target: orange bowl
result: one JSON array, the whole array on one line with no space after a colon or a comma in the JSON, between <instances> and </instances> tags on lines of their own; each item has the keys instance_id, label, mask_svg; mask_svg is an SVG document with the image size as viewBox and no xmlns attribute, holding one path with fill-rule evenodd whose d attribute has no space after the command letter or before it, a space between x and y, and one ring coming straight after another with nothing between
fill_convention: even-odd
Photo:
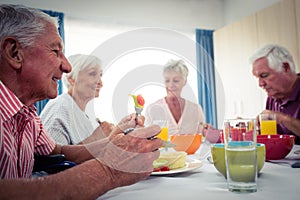
<instances>
[{"instance_id":1,"label":"orange bowl","mask_svg":"<svg viewBox=\"0 0 300 200\"><path fill-rule=\"evenodd\" d=\"M278 135L257 135L257 143L261 143L265 144L266 148L266 160L276 160L285 158L290 152L292 149L294 145L295 136L291 135L282 135L276 134Z\"/></svg>"},{"instance_id":2,"label":"orange bowl","mask_svg":"<svg viewBox=\"0 0 300 200\"><path fill-rule=\"evenodd\" d=\"M177 145L173 148L177 151L184 151L188 154L194 154L199 148L202 142L202 134L198 133L194 134L175 134L170 136L170 139L172 143L173 143Z\"/></svg>"}]
</instances>

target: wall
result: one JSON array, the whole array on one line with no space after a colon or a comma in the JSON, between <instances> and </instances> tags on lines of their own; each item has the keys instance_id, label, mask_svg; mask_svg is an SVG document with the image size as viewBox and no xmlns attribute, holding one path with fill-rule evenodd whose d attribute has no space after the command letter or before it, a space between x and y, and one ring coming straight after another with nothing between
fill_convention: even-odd
<instances>
[{"instance_id":1,"label":"wall","mask_svg":"<svg viewBox=\"0 0 300 200\"><path fill-rule=\"evenodd\" d=\"M224 0L224 25L228 25L237 21L252 14L256 12L272 5L280 1L281 0Z\"/></svg>"},{"instance_id":2,"label":"wall","mask_svg":"<svg viewBox=\"0 0 300 200\"><path fill-rule=\"evenodd\" d=\"M67 18L84 20L87 22L96 22L102 24L113 24L123 26L146 27L150 26L170 28L186 32L194 32L194 28L211 29L217 29L251 14L268 6L280 0L193 0L112 0L88 0L84 1L80 0L40 0L36 1L28 0L0 0L0 3L7 3L22 4L38 8L64 12Z\"/></svg>"},{"instance_id":3,"label":"wall","mask_svg":"<svg viewBox=\"0 0 300 200\"><path fill-rule=\"evenodd\" d=\"M121 33L138 28L147 27L160 27L173 30L185 34L189 37L194 40L196 28L209 29L215 29L224 26L223 17L223 0L133 0L89 0L85 1L79 0L41 0L37 1L27 0L0 0L0 3L12 3L25 5L43 9L59 11L65 13L66 45L66 52L67 56L76 53L90 53L101 43L114 36Z\"/></svg>"},{"instance_id":4,"label":"wall","mask_svg":"<svg viewBox=\"0 0 300 200\"><path fill-rule=\"evenodd\" d=\"M199 27L207 29L214 29L223 26L223 0L151 0L153 1L145 0L88 0L84 1L80 0L41 0L37 1L27 0L1 0L0 2L13 3L17 3L44 9L49 9L64 12L67 18L79 19L101 23L105 23L138 27L162 27L175 29L181 31L194 32L195 28Z\"/></svg>"}]
</instances>

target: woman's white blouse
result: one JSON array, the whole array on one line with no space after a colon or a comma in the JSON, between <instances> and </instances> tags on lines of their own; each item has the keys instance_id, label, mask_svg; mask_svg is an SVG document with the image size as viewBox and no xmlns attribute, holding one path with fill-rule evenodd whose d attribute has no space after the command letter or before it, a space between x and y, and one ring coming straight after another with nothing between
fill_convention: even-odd
<instances>
[{"instance_id":1,"label":"woman's white blouse","mask_svg":"<svg viewBox=\"0 0 300 200\"><path fill-rule=\"evenodd\" d=\"M168 127L169 135L176 134L183 134L202 133L203 127L203 123L205 123L205 118L201 106L188 100L185 100L185 105L180 119L177 124L164 98L162 98L151 104L147 108L145 114L145 125L147 126L152 124L156 120L162 120L164 119L168 121Z\"/></svg>"}]
</instances>

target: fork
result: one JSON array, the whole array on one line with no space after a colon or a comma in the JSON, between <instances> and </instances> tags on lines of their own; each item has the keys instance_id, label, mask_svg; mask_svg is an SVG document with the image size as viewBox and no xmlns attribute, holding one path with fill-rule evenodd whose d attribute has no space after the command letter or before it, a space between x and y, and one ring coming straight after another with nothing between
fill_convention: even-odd
<instances>
[{"instance_id":1,"label":"fork","mask_svg":"<svg viewBox=\"0 0 300 200\"><path fill-rule=\"evenodd\" d=\"M141 115L141 113L143 109L144 108L140 108L135 106L136 118L135 116L136 127L138 124L138 115Z\"/></svg>"}]
</instances>

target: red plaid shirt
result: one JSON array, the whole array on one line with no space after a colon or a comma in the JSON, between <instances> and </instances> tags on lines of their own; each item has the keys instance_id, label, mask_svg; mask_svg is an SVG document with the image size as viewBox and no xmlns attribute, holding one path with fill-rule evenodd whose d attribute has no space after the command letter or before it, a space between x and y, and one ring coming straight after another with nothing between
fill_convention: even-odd
<instances>
[{"instance_id":1,"label":"red plaid shirt","mask_svg":"<svg viewBox=\"0 0 300 200\"><path fill-rule=\"evenodd\" d=\"M30 177L32 173L34 162L34 153L41 155L47 155L51 153L55 147L55 143L45 131L42 125L40 118L38 117L34 106L29 107L21 103L19 99L0 81L0 154L0 179L6 179L17 178Z\"/></svg>"}]
</instances>

